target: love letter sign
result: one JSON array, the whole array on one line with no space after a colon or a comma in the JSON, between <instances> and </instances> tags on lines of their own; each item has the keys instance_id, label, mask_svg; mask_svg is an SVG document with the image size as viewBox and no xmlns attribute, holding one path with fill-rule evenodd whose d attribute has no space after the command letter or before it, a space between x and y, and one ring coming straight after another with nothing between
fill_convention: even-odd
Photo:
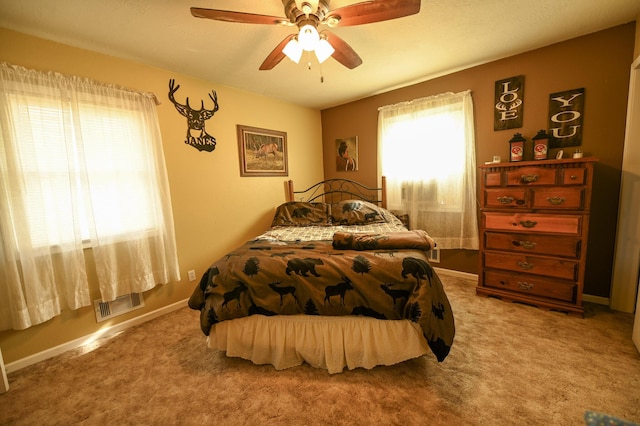
<instances>
[{"instance_id":1,"label":"love letter sign","mask_svg":"<svg viewBox=\"0 0 640 426\"><path fill-rule=\"evenodd\" d=\"M494 115L494 129L495 131L522 127L523 119L524 95L524 75L496 81L495 86Z\"/></svg>"}]
</instances>

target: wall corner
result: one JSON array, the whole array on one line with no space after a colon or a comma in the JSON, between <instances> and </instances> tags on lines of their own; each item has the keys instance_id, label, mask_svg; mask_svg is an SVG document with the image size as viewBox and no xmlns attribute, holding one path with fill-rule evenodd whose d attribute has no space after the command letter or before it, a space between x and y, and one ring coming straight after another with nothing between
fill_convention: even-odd
<instances>
[{"instance_id":1,"label":"wall corner","mask_svg":"<svg viewBox=\"0 0 640 426\"><path fill-rule=\"evenodd\" d=\"M639 14L636 18L635 42L634 47L634 61L640 57L640 16Z\"/></svg>"}]
</instances>

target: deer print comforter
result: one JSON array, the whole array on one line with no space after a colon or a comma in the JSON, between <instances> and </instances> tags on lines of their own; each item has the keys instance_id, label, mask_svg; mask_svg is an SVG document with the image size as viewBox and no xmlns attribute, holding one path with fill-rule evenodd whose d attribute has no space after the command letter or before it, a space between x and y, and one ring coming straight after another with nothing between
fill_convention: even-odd
<instances>
[{"instance_id":1,"label":"deer print comforter","mask_svg":"<svg viewBox=\"0 0 640 426\"><path fill-rule=\"evenodd\" d=\"M443 361L449 352L454 336L454 320L450 305L439 278L427 261L426 252L413 246L406 248L395 246L391 249L334 249L331 240L303 241L286 241L270 238L264 238L248 242L212 264L194 290L189 302L190 308L200 310L201 328L205 335L209 334L212 325L222 321L255 314L268 315L285 315L300 314L333 316L348 315L361 315L382 319L406 319L419 323L430 347L438 360Z\"/></svg>"}]
</instances>

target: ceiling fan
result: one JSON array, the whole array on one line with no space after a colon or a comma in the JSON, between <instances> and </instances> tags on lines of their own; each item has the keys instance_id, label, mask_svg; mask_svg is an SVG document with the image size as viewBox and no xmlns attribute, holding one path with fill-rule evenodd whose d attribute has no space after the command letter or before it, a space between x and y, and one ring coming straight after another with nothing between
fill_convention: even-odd
<instances>
[{"instance_id":1,"label":"ceiling fan","mask_svg":"<svg viewBox=\"0 0 640 426\"><path fill-rule=\"evenodd\" d=\"M230 22L241 23L294 26L298 26L298 33L286 36L265 59L259 69L264 70L271 70L286 56L298 64L303 51L314 52L320 63L330 56L349 69L353 69L362 64L362 60L349 44L334 34L326 30L318 31L318 26L325 25L330 28L367 24L404 17L418 13L420 9L420 0L372 0L349 5L332 10L328 7L331 0L282 0L286 17L281 17L213 9L190 7L191 13L194 17Z\"/></svg>"}]
</instances>

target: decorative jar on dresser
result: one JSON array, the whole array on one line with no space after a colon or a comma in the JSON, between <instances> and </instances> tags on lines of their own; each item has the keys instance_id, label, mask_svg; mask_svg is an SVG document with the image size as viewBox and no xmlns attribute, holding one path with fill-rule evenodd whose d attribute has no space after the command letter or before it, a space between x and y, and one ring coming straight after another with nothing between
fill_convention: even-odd
<instances>
[{"instance_id":1,"label":"decorative jar on dresser","mask_svg":"<svg viewBox=\"0 0 640 426\"><path fill-rule=\"evenodd\" d=\"M478 295L495 296L507 301L517 301L550 310L557 310L580 316L583 314L582 300L594 163L599 159L585 158L486 164L480 167L481 182L479 197L481 219L480 226L479 279L476 291Z\"/></svg>"}]
</instances>

